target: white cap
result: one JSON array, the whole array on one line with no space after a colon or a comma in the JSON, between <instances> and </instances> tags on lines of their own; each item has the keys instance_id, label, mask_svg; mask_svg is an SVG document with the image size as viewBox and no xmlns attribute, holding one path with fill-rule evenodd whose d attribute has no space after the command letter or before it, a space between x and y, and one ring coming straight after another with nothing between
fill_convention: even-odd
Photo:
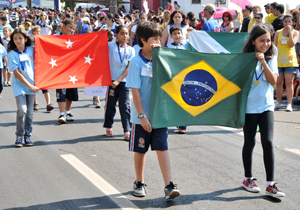
<instances>
[{"instance_id":1,"label":"white cap","mask_svg":"<svg viewBox=\"0 0 300 210\"><path fill-rule=\"evenodd\" d=\"M85 17L81 19L83 20L81 21L85 21L90 22L90 19L87 17Z\"/></svg>"}]
</instances>

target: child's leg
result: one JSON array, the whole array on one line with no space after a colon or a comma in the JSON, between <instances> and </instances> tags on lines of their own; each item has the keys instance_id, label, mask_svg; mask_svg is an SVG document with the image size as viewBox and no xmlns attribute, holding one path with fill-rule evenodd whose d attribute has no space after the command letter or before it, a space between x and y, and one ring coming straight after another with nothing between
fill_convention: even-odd
<instances>
[{"instance_id":1,"label":"child's leg","mask_svg":"<svg viewBox=\"0 0 300 210\"><path fill-rule=\"evenodd\" d=\"M113 122L114 122L114 118L116 111L116 104L119 96L118 95L118 90L117 92L118 86L114 89L110 86L109 85L106 96L106 100L104 114L104 120L103 127L106 128L112 128Z\"/></svg>"},{"instance_id":2,"label":"child's leg","mask_svg":"<svg viewBox=\"0 0 300 210\"><path fill-rule=\"evenodd\" d=\"M67 99L66 100L65 105L65 109L66 111L70 111L71 109L72 101Z\"/></svg>"},{"instance_id":3,"label":"child's leg","mask_svg":"<svg viewBox=\"0 0 300 210\"><path fill-rule=\"evenodd\" d=\"M266 173L267 177L267 181L274 181L274 156L273 143L274 123L274 113L271 111L267 111L263 113L262 112L259 122L261 137L261 141L263 149L263 156Z\"/></svg>"},{"instance_id":4,"label":"child's leg","mask_svg":"<svg viewBox=\"0 0 300 210\"><path fill-rule=\"evenodd\" d=\"M50 98L50 93L49 92L45 92L44 95L46 102L47 105L51 103Z\"/></svg>"},{"instance_id":5,"label":"child's leg","mask_svg":"<svg viewBox=\"0 0 300 210\"><path fill-rule=\"evenodd\" d=\"M62 113L65 112L66 102L58 102L58 106L61 114Z\"/></svg>"},{"instance_id":6,"label":"child's leg","mask_svg":"<svg viewBox=\"0 0 300 210\"><path fill-rule=\"evenodd\" d=\"M7 71L9 71L7 69L3 69L3 84L6 85L7 81L7 77L6 79L7 75Z\"/></svg>"},{"instance_id":7,"label":"child's leg","mask_svg":"<svg viewBox=\"0 0 300 210\"><path fill-rule=\"evenodd\" d=\"M34 98L34 104L38 104L37 99L37 93Z\"/></svg>"},{"instance_id":8,"label":"child's leg","mask_svg":"<svg viewBox=\"0 0 300 210\"><path fill-rule=\"evenodd\" d=\"M20 137L24 135L25 118L27 111L27 109L26 96L22 95L18 95L20 96L16 96L17 114L16 121L16 136Z\"/></svg>"},{"instance_id":9,"label":"child's leg","mask_svg":"<svg viewBox=\"0 0 300 210\"><path fill-rule=\"evenodd\" d=\"M165 185L166 186L170 183L171 179L171 168L169 155L168 150L164 150L166 151L156 151L160 167L163 177Z\"/></svg>"},{"instance_id":10,"label":"child's leg","mask_svg":"<svg viewBox=\"0 0 300 210\"><path fill-rule=\"evenodd\" d=\"M130 101L129 97L130 89L126 87L125 86L125 82L121 82L119 85L119 107L122 123L123 128L124 132L129 132L131 127L130 118Z\"/></svg>"},{"instance_id":11,"label":"child's leg","mask_svg":"<svg viewBox=\"0 0 300 210\"><path fill-rule=\"evenodd\" d=\"M25 119L25 135L23 136L28 137L32 136L31 135L33 122L33 111L34 101L35 95L26 95L26 99L27 113Z\"/></svg>"},{"instance_id":12,"label":"child's leg","mask_svg":"<svg viewBox=\"0 0 300 210\"><path fill-rule=\"evenodd\" d=\"M134 155L134 160L136 176L136 182L144 182L144 175L145 159L146 155L145 153L141 153L135 152Z\"/></svg>"},{"instance_id":13,"label":"child's leg","mask_svg":"<svg viewBox=\"0 0 300 210\"><path fill-rule=\"evenodd\" d=\"M284 78L283 74L281 74L277 77L276 92L276 98L278 103L281 103L283 91L283 82Z\"/></svg>"},{"instance_id":14,"label":"child's leg","mask_svg":"<svg viewBox=\"0 0 300 210\"><path fill-rule=\"evenodd\" d=\"M245 125L243 129L244 133L244 143L242 152L243 164L244 165L245 177L249 177L248 178L252 177L252 155L255 144L255 137L257 130L257 126L260 115L261 114L246 114Z\"/></svg>"},{"instance_id":15,"label":"child's leg","mask_svg":"<svg viewBox=\"0 0 300 210\"><path fill-rule=\"evenodd\" d=\"M2 73L3 69L0 69L0 95L2 93L3 89L3 84L2 77Z\"/></svg>"},{"instance_id":16,"label":"child's leg","mask_svg":"<svg viewBox=\"0 0 300 210\"><path fill-rule=\"evenodd\" d=\"M7 82L11 82L11 74L13 74L9 72L8 69L6 69L7 73Z\"/></svg>"}]
</instances>

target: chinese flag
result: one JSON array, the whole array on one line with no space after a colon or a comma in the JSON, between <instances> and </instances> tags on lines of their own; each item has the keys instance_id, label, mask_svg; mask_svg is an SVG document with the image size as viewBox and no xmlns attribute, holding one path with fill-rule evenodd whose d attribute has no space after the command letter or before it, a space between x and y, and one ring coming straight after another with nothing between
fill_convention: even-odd
<instances>
[{"instance_id":1,"label":"chinese flag","mask_svg":"<svg viewBox=\"0 0 300 210\"><path fill-rule=\"evenodd\" d=\"M111 76L110 71L108 49L107 32L96 32L92 33L75 35L41 35L35 36L35 85L41 89L53 89L72 88L96 86L109 86L111 83Z\"/></svg>"}]
</instances>

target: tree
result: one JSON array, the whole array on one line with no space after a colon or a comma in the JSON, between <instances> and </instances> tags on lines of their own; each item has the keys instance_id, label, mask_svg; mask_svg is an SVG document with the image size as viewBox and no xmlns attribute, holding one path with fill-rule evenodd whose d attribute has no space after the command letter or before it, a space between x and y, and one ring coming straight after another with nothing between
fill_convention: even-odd
<instances>
[{"instance_id":1,"label":"tree","mask_svg":"<svg viewBox=\"0 0 300 210\"><path fill-rule=\"evenodd\" d=\"M67 7L71 8L75 8L76 2L75 4L75 0L70 1L72 0L61 0L61 2L65 2L65 8L64 9L68 8ZM72 7L71 5L72 2Z\"/></svg>"}]
</instances>

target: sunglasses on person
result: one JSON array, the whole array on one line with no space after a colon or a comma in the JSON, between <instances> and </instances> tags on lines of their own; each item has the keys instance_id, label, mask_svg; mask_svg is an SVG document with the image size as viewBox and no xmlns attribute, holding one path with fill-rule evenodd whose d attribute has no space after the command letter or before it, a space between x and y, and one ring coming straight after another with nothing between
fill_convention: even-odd
<instances>
[{"instance_id":1,"label":"sunglasses on person","mask_svg":"<svg viewBox=\"0 0 300 210\"><path fill-rule=\"evenodd\" d=\"M255 19L261 19L261 17L255 17Z\"/></svg>"}]
</instances>

